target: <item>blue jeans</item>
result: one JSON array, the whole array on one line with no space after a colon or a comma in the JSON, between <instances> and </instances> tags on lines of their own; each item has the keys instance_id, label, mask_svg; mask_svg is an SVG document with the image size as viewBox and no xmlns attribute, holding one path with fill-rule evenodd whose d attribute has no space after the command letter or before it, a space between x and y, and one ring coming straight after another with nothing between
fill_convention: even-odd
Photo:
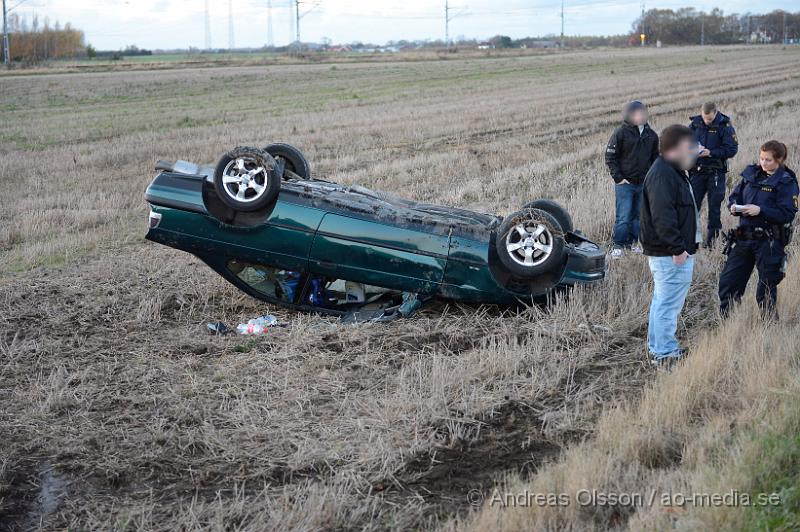
<instances>
[{"instance_id":1,"label":"blue jeans","mask_svg":"<svg viewBox=\"0 0 800 532\"><path fill-rule=\"evenodd\" d=\"M613 232L613 242L616 247L630 247L634 242L638 240L640 224L640 210L642 195L643 185L623 184L618 184L614 186L615 192L615 197L616 217Z\"/></svg>"},{"instance_id":2,"label":"blue jeans","mask_svg":"<svg viewBox=\"0 0 800 532\"><path fill-rule=\"evenodd\" d=\"M676 337L677 323L678 317L682 309L691 284L694 261L694 257L690 255L682 266L674 264L672 256L665 257L648 257L649 266L654 280L654 290L649 313L648 336L648 345L650 353L656 360L680 355L680 346Z\"/></svg>"}]
</instances>

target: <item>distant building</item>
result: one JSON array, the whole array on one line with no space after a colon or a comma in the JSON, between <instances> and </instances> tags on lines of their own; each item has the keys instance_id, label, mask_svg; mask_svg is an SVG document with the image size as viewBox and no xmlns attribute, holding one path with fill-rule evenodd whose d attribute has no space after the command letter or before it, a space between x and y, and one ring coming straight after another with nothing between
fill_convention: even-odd
<instances>
[{"instance_id":1,"label":"distant building","mask_svg":"<svg viewBox=\"0 0 800 532\"><path fill-rule=\"evenodd\" d=\"M773 41L771 37L766 31L760 30L754 31L750 34L749 42L754 43L769 43Z\"/></svg>"}]
</instances>

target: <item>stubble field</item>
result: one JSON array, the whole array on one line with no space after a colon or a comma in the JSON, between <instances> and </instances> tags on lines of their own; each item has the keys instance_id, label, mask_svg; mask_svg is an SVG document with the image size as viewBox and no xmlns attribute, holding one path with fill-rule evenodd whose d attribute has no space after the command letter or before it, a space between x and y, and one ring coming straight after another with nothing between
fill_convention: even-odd
<instances>
[{"instance_id":1,"label":"stubble field","mask_svg":"<svg viewBox=\"0 0 800 532\"><path fill-rule=\"evenodd\" d=\"M718 250L701 253L679 332L693 352L676 373L657 375L647 363L644 343L650 288L646 261L637 256L612 264L607 282L540 309L516 312L440 303L405 322L351 326L271 307L240 294L190 255L143 241L148 209L142 197L158 158L212 162L230 147L284 140L303 148L317 176L379 189L415 199L506 215L531 199L548 196L564 203L584 233L608 245L613 217L613 189L601 157L624 102L637 97L650 104L655 130L687 119L703 101L714 99L734 120L741 146L731 176L755 159L760 143L774 137L790 145L790 167L800 162L800 47L593 51L549 55L402 63L268 66L0 77L0 530L55 529L120 530L514 529L733 526L749 517L737 511L627 507L512 508L489 504L493 490L640 489L747 483L754 475L720 468L736 447L747 464L747 445L739 426L754 432L787 397L796 398L800 268L793 260L782 288L781 323L761 324L751 304L721 325L716 310L716 280L722 257ZM256 340L205 336L206 321L236 323L264 313L275 313L287 326Z\"/></svg>"}]
</instances>

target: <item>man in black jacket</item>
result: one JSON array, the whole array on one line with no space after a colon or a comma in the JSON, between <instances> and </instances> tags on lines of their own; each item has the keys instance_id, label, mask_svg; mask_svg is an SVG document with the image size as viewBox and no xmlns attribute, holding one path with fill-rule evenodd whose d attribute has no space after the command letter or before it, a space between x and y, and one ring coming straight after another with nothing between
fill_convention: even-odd
<instances>
[{"instance_id":1,"label":"man in black jacket","mask_svg":"<svg viewBox=\"0 0 800 532\"><path fill-rule=\"evenodd\" d=\"M637 242L639 235L639 214L642 195L642 185L645 175L658 154L658 137L648 124L648 114L646 106L638 101L632 101L625 106L623 124L614 131L608 143L605 154L606 164L615 183L615 200L616 214L613 235L614 246L611 254L612 258L622 258L624 248L632 248L633 252L642 252Z\"/></svg>"},{"instance_id":2,"label":"man in black jacket","mask_svg":"<svg viewBox=\"0 0 800 532\"><path fill-rule=\"evenodd\" d=\"M641 211L641 241L654 281L654 290L650 308L648 332L648 347L654 362L669 368L673 362L684 354L676 338L677 320L691 284L695 251L702 239L699 228L697 208L687 171L696 164L697 146L690 129L681 125L673 125L663 130L660 141L660 156L652 165L645 178Z\"/></svg>"}]
</instances>

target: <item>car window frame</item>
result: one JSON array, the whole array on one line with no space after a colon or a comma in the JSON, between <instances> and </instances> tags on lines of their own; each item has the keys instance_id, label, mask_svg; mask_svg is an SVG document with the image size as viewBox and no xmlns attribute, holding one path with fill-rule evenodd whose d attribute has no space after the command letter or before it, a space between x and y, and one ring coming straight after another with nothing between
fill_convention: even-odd
<instances>
[{"instance_id":1,"label":"car window frame","mask_svg":"<svg viewBox=\"0 0 800 532\"><path fill-rule=\"evenodd\" d=\"M257 261L234 258L227 258L223 263L224 268L230 276L236 280L235 284L246 287L245 292L254 297L282 306L300 306L307 289L310 273L308 269L304 269L298 272L300 276L298 283L298 288L295 292L295 296L293 300L285 300L272 296L260 291L240 277L227 265L232 261L240 261L247 264L277 271L286 271L286 269L273 266Z\"/></svg>"}]
</instances>

